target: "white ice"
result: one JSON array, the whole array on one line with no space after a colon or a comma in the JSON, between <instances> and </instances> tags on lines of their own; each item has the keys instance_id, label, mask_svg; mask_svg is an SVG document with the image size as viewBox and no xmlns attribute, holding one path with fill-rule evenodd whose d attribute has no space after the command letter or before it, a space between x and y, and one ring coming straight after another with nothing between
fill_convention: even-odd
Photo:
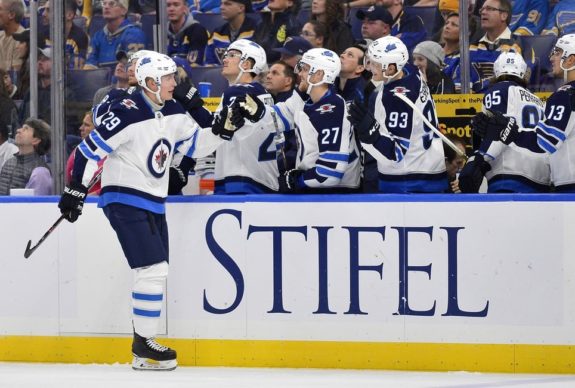
<instances>
[{"instance_id":1,"label":"white ice","mask_svg":"<svg viewBox=\"0 0 575 388\"><path fill-rule=\"evenodd\" d=\"M575 375L488 374L484 373L452 372L444 373L422 372L373 371L322 369L280 369L181 367L172 372L142 371L133 371L129 365L101 365L14 363L0 363L0 388L174 388L320 388L383 388L388 387L411 388L434 387L484 388L501 387L534 387L538 388L575 387Z\"/></svg>"}]
</instances>

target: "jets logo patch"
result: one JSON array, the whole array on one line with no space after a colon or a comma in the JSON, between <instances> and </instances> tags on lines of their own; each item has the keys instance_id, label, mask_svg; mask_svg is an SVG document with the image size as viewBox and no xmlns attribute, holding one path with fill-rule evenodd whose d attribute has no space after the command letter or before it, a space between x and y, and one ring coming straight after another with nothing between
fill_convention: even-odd
<instances>
[{"instance_id":1,"label":"jets logo patch","mask_svg":"<svg viewBox=\"0 0 575 388\"><path fill-rule=\"evenodd\" d=\"M324 104L320 106L314 110L320 113L320 114L329 113L333 112L335 105L329 104Z\"/></svg>"},{"instance_id":2,"label":"jets logo patch","mask_svg":"<svg viewBox=\"0 0 575 388\"><path fill-rule=\"evenodd\" d=\"M162 177L169 166L171 150L171 145L167 139L161 139L155 143L150 152L148 156L148 161L147 163L149 171L154 177L158 178Z\"/></svg>"},{"instance_id":3,"label":"jets logo patch","mask_svg":"<svg viewBox=\"0 0 575 388\"><path fill-rule=\"evenodd\" d=\"M136 104L133 100L129 99L124 99L123 101L122 99L121 105L122 105L128 109L132 109L132 108L136 109L140 109L136 106Z\"/></svg>"},{"instance_id":4,"label":"jets logo patch","mask_svg":"<svg viewBox=\"0 0 575 388\"><path fill-rule=\"evenodd\" d=\"M397 86L390 91L395 94L397 93L400 94L404 94L404 95L410 92L410 90L404 87L400 86Z\"/></svg>"}]
</instances>

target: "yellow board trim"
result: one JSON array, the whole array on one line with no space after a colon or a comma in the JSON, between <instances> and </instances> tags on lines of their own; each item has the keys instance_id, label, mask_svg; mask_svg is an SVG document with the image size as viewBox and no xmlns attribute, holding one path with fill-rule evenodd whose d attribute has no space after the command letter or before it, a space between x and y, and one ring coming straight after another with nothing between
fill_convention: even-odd
<instances>
[{"instance_id":1,"label":"yellow board trim","mask_svg":"<svg viewBox=\"0 0 575 388\"><path fill-rule=\"evenodd\" d=\"M239 340L210 340L170 339L164 338L160 342L177 350L179 365L188 366L278 367L307 368L368 369L435 371L463 371L512 373L575 373L575 346L558 345L482 344L389 343L305 341ZM131 359L131 338L105 337L0 336L0 361L78 363L129 363Z\"/></svg>"}]
</instances>

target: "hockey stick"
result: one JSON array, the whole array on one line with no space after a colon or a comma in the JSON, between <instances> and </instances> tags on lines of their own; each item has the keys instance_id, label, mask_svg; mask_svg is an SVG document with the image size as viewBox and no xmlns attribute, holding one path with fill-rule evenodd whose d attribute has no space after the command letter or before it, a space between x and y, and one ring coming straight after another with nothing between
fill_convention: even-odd
<instances>
[{"instance_id":1,"label":"hockey stick","mask_svg":"<svg viewBox=\"0 0 575 388\"><path fill-rule=\"evenodd\" d=\"M32 242L30 239L28 242L24 254L24 258L28 259L32 254L43 242L56 228L65 217L63 213L57 220L46 232L37 243L33 246L31 246ZM89 192L100 180L102 172L101 166L97 171L95 175L90 182L87 191Z\"/></svg>"},{"instance_id":2,"label":"hockey stick","mask_svg":"<svg viewBox=\"0 0 575 388\"><path fill-rule=\"evenodd\" d=\"M283 168L283 172L286 172L288 167L287 159L285 153L284 147L285 141L285 137L281 131L280 132L275 109L274 111L273 107L271 113L275 129L276 135L274 138L276 146L276 158L280 160ZM282 140L283 137L283 142Z\"/></svg>"},{"instance_id":3,"label":"hockey stick","mask_svg":"<svg viewBox=\"0 0 575 388\"><path fill-rule=\"evenodd\" d=\"M466 160L468 159L467 155L460 149L448 138L428 120L428 119L406 95L402 93L394 92L394 95L406 103L423 121L435 134L457 154L462 157Z\"/></svg>"}]
</instances>

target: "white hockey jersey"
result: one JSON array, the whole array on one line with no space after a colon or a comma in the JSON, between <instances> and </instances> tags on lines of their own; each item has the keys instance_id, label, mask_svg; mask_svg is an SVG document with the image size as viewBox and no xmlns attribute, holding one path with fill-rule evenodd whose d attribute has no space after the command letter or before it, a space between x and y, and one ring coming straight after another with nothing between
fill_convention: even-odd
<instances>
[{"instance_id":1,"label":"white hockey jersey","mask_svg":"<svg viewBox=\"0 0 575 388\"><path fill-rule=\"evenodd\" d=\"M245 123L231 141L222 145L216 153L215 178L215 194L223 194L273 193L279 189L278 180L279 172L276 157L276 146L274 141L275 131L274 126L270 116L266 115L258 123L253 123L246 119ZM233 85L227 88L223 94L220 104L216 111L217 115L224 106L230 106L238 96L249 94L256 95L267 105L273 104L273 98L260 83L255 83Z\"/></svg>"},{"instance_id":2,"label":"white hockey jersey","mask_svg":"<svg viewBox=\"0 0 575 388\"><path fill-rule=\"evenodd\" d=\"M380 138L374 145L361 143L363 148L377 160L379 175L379 191L387 193L438 193L446 191L448 186L442 142L413 110L410 106L397 97L394 93L401 93L407 96L423 113L433 125L438 126L435 106L427 85L421 80L421 76L417 68L408 64L403 69L405 76L398 80L386 84L377 94L370 97L370 110L380 125Z\"/></svg>"},{"instance_id":3,"label":"white hockey jersey","mask_svg":"<svg viewBox=\"0 0 575 388\"><path fill-rule=\"evenodd\" d=\"M488 143L483 141L479 151L485 155L485 160L491 165L491 170L485 174L488 181L488 192L514 192L519 193L548 192L550 183L550 170L549 159L546 154L527 153L522 151L515 145L507 146L499 141ZM483 98L483 112L487 109L499 112L509 117L514 117L523 131L535 131L535 127L544 114L544 103L536 96L526 89L511 81L503 81L495 84L487 90Z\"/></svg>"},{"instance_id":4,"label":"white hockey jersey","mask_svg":"<svg viewBox=\"0 0 575 388\"><path fill-rule=\"evenodd\" d=\"M107 156L103 166L102 188L99 200L100 207L116 202L144 209L161 214L165 212L164 204L168 189L169 174L165 172L170 166L175 150L193 158L207 156L225 141L212 133L210 128L200 128L178 103L172 100L166 102L160 110L154 111L149 101L139 91L125 98L118 99L107 105L107 112L100 111L97 127L81 142L76 153L72 180L87 185L97 167L96 162Z\"/></svg>"}]
</instances>

